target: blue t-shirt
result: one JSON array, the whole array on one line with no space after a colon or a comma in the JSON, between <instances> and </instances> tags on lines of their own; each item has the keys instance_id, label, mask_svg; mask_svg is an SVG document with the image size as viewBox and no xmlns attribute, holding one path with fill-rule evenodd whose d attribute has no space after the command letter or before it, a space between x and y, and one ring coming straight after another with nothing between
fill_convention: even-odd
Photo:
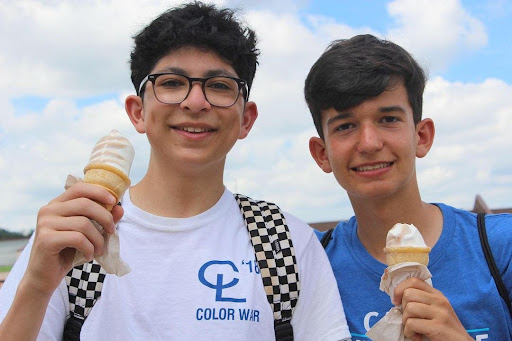
<instances>
[{"instance_id":1,"label":"blue t-shirt","mask_svg":"<svg viewBox=\"0 0 512 341\"><path fill-rule=\"evenodd\" d=\"M433 286L442 292L448 298L461 322L470 335L477 340L512 340L512 322L508 309L499 294L486 262L479 238L475 213L457 209L443 204L436 204L442 211L444 221L442 234L430 253L429 269L432 274ZM349 327L353 341L370 340L364 334L392 308L390 297L379 289L380 280L386 266L372 257L366 250L358 238L356 233L357 223L354 216L347 222L341 222L336 226L326 250L336 277ZM486 228L491 249L509 295L512 300L512 214L486 215ZM323 236L322 232L316 231L319 238Z\"/></svg>"}]
</instances>

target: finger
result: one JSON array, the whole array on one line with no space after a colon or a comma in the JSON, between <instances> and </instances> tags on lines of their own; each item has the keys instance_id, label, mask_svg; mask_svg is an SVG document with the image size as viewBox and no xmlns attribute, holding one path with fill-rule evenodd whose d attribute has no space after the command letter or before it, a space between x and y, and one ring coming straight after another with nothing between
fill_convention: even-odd
<instances>
[{"instance_id":1,"label":"finger","mask_svg":"<svg viewBox=\"0 0 512 341\"><path fill-rule=\"evenodd\" d=\"M408 318L404 323L404 336L414 341L418 340L419 341L423 341L423 335L431 335L434 325L431 320L424 319L418 318Z\"/></svg>"},{"instance_id":2,"label":"finger","mask_svg":"<svg viewBox=\"0 0 512 341\"><path fill-rule=\"evenodd\" d=\"M413 287L409 287L403 290L401 304L404 309L411 302L419 302L423 303L428 304L428 300L424 297L427 293L427 292L417 289Z\"/></svg>"},{"instance_id":3,"label":"finger","mask_svg":"<svg viewBox=\"0 0 512 341\"><path fill-rule=\"evenodd\" d=\"M77 232L82 234L94 247L94 255L99 255L103 254L104 248L104 236L98 229L91 220L85 217L77 216L67 217L58 221L54 226L55 231L64 232ZM73 225L72 229L68 228Z\"/></svg>"},{"instance_id":4,"label":"finger","mask_svg":"<svg viewBox=\"0 0 512 341\"><path fill-rule=\"evenodd\" d=\"M75 231L63 231L59 233L56 242L60 247L63 247L61 251L67 250L70 248L75 249L79 251L83 254L87 261L91 261L94 257L96 252L95 251L96 247L85 235Z\"/></svg>"},{"instance_id":5,"label":"finger","mask_svg":"<svg viewBox=\"0 0 512 341\"><path fill-rule=\"evenodd\" d=\"M63 202L79 198L84 197L88 198L101 204L110 205L115 205L117 202L116 198L111 194L108 190L101 186L82 182L78 182L73 185L67 190L57 197L50 202L51 203L56 201L59 202Z\"/></svg>"},{"instance_id":6,"label":"finger","mask_svg":"<svg viewBox=\"0 0 512 341\"><path fill-rule=\"evenodd\" d=\"M124 209L119 205L115 205L112 210L111 212L111 216L112 214L114 224L117 224L124 214Z\"/></svg>"},{"instance_id":7,"label":"finger","mask_svg":"<svg viewBox=\"0 0 512 341\"><path fill-rule=\"evenodd\" d=\"M412 287L407 288L403 291L401 304L404 308L410 305L409 304L413 302L417 303L421 303L431 307L434 309L445 308L451 307L451 304L441 291L438 290L427 285L419 289Z\"/></svg>"},{"instance_id":8,"label":"finger","mask_svg":"<svg viewBox=\"0 0 512 341\"><path fill-rule=\"evenodd\" d=\"M103 229L109 233L113 233L115 229L115 226L112 214L99 204L88 198L79 197L79 198L61 202L55 201L40 209L38 216L38 225L41 221L45 222L46 220L61 217L66 217L79 216L86 217L99 223L103 228ZM45 224L50 227L53 226L49 223ZM74 229L71 224L68 229Z\"/></svg>"},{"instance_id":9,"label":"finger","mask_svg":"<svg viewBox=\"0 0 512 341\"><path fill-rule=\"evenodd\" d=\"M44 216L40 218L36 227L36 239L42 241L47 247L52 249L55 254L59 252L66 247L74 247L74 244L61 244L62 240L61 238L65 236L62 232L74 232L83 235L93 247L93 254L99 255L103 253L104 243L104 237L93 224L89 218L82 216L61 217L49 216L50 217ZM74 238L73 242L78 242Z\"/></svg>"},{"instance_id":10,"label":"finger","mask_svg":"<svg viewBox=\"0 0 512 341\"><path fill-rule=\"evenodd\" d=\"M412 321L412 319L408 325L404 324L404 329L403 333L405 337L413 341L423 341L423 335L415 332L413 328L411 328L411 324L413 324L418 321Z\"/></svg>"},{"instance_id":11,"label":"finger","mask_svg":"<svg viewBox=\"0 0 512 341\"><path fill-rule=\"evenodd\" d=\"M405 306L402 306L403 315L402 315L404 323L407 319L414 318L428 319L430 320L434 318L435 312L435 308L428 304L424 303L420 303L416 301L408 301Z\"/></svg>"},{"instance_id":12,"label":"finger","mask_svg":"<svg viewBox=\"0 0 512 341\"><path fill-rule=\"evenodd\" d=\"M392 302L395 305L401 305L403 300L403 296L405 291L410 288L415 288L427 292L433 292L435 289L424 281L414 277L412 277L402 282L395 288Z\"/></svg>"},{"instance_id":13,"label":"finger","mask_svg":"<svg viewBox=\"0 0 512 341\"><path fill-rule=\"evenodd\" d=\"M86 259L91 260L93 259L95 251L95 246L85 235L77 231L58 231L45 229L41 231L34 241L34 251L39 255L46 254L50 256L62 256L65 267L69 270L75 253L68 250L73 249L80 251Z\"/></svg>"},{"instance_id":14,"label":"finger","mask_svg":"<svg viewBox=\"0 0 512 341\"><path fill-rule=\"evenodd\" d=\"M61 205L61 216L83 216L95 221L102 226L104 230L108 233L113 233L115 229L115 225L113 217L111 213L98 203L87 198L79 198L64 202Z\"/></svg>"}]
</instances>

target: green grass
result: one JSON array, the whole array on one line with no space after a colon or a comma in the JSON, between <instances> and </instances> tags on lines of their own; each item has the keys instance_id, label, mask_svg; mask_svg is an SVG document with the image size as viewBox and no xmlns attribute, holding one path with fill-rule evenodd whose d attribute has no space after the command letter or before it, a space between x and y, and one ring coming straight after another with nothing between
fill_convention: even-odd
<instances>
[{"instance_id":1,"label":"green grass","mask_svg":"<svg viewBox=\"0 0 512 341\"><path fill-rule=\"evenodd\" d=\"M0 272L8 272L12 269L12 265L8 266L0 266Z\"/></svg>"}]
</instances>

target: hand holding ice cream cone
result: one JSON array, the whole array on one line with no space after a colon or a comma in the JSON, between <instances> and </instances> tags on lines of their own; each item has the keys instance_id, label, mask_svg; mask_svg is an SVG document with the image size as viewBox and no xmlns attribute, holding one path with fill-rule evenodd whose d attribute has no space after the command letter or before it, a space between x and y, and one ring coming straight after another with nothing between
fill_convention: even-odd
<instances>
[{"instance_id":1,"label":"hand holding ice cream cone","mask_svg":"<svg viewBox=\"0 0 512 341\"><path fill-rule=\"evenodd\" d=\"M96 144L92 152L88 163L84 170L84 182L101 186L105 188L116 198L116 202L119 202L123 195L130 185L129 174L134 155L134 150L129 140L124 137L116 130L112 130L109 134L100 139ZM108 273L115 274L121 276L131 271L129 265L124 262L120 257L120 248L119 237L116 230L113 234L104 233L101 225L92 220L95 227L103 234L104 238L105 251L101 256L97 256L95 259L103 268ZM82 253L77 251L72 265L75 266L88 262ZM66 184L66 188L81 180L69 175ZM111 211L113 207L112 205L101 205Z\"/></svg>"},{"instance_id":2,"label":"hand holding ice cream cone","mask_svg":"<svg viewBox=\"0 0 512 341\"><path fill-rule=\"evenodd\" d=\"M431 274L427 267L429 260L429 256L430 248L426 246L422 236L414 225L404 224L399 223L394 225L387 235L385 248L387 267L381 279L380 290L385 292L393 299L394 290L400 283L409 278L416 277L432 285L431 279ZM394 307L365 334L374 341L395 341L404 340L402 320L402 311L400 307Z\"/></svg>"}]
</instances>

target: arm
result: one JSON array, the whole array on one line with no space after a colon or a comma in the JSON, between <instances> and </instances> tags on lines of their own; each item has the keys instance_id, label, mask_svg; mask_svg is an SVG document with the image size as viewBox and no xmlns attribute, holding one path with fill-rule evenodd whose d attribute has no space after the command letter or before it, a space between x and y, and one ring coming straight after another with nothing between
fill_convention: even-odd
<instances>
[{"instance_id":1,"label":"arm","mask_svg":"<svg viewBox=\"0 0 512 341\"><path fill-rule=\"evenodd\" d=\"M453 309L448 299L439 291L429 285L425 282L416 278L410 278L399 284L395 290L393 304L398 305L402 305L403 313L404 335L414 341L423 341L423 334L432 341L453 340L473 340L466 331Z\"/></svg>"},{"instance_id":2,"label":"arm","mask_svg":"<svg viewBox=\"0 0 512 341\"><path fill-rule=\"evenodd\" d=\"M19 285L11 306L0 327L0 339L5 341L12 340L36 340L51 296L71 268L76 249L80 251L89 259L103 253L103 237L93 225L89 219L94 219L102 225L107 233L113 233L115 229L115 224L121 217L123 212L121 207L115 206L111 213L97 203L113 204L115 200L103 187L82 183L78 183L39 210L34 241L26 271Z\"/></svg>"}]
</instances>

